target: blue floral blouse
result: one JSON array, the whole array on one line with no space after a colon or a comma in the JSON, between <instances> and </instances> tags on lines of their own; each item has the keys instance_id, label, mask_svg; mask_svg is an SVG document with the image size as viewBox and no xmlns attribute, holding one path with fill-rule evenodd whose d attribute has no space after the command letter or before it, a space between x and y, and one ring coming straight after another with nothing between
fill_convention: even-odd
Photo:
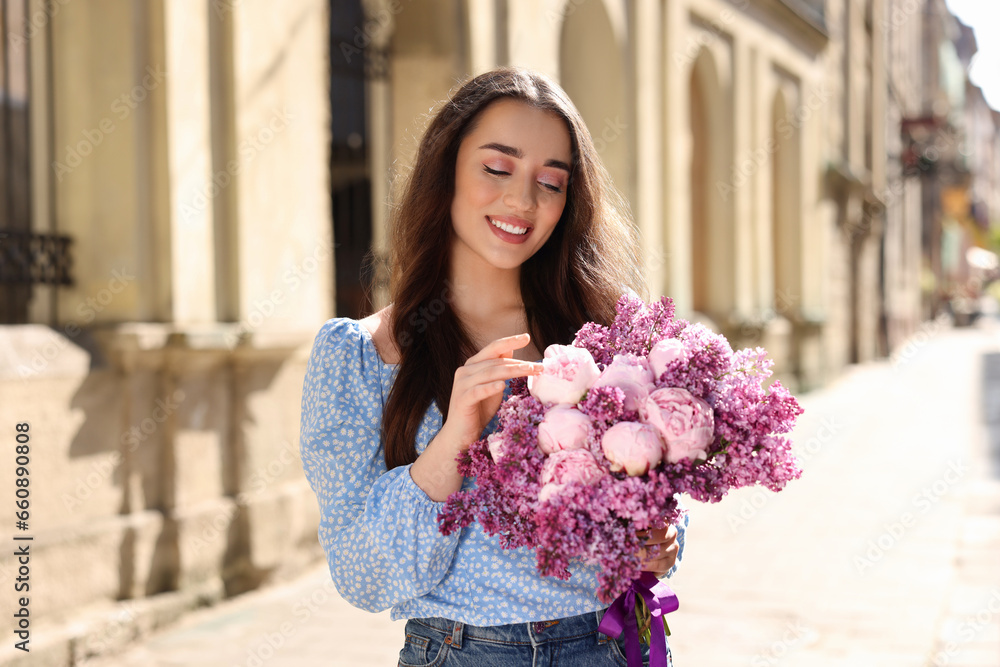
<instances>
[{"instance_id":1,"label":"blue floral blouse","mask_svg":"<svg viewBox=\"0 0 1000 667\"><path fill-rule=\"evenodd\" d=\"M315 339L304 380L300 448L304 472L318 500L321 515L318 535L339 593L352 605L373 612L391 608L392 620L436 615L474 625L494 625L555 619L594 611L605 607L596 596L596 565L578 565L567 582L537 574L533 549L500 549L498 537L486 536L478 522L447 537L438 532L437 515L443 504L432 500L412 481L409 465L387 471L380 436L382 414L397 366L383 362L367 329L359 321L337 318L325 322ZM416 451L422 453L443 422L436 404L431 404L417 433ZM680 550L683 554L686 520L679 532ZM498 421L495 417L486 430L495 430ZM466 478L464 489L475 482Z\"/></svg>"}]
</instances>

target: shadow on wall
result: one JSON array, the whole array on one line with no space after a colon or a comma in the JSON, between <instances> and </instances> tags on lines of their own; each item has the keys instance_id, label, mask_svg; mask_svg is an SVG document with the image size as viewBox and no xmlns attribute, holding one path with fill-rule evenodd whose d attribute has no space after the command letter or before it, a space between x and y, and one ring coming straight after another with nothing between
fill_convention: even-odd
<instances>
[{"instance_id":1,"label":"shadow on wall","mask_svg":"<svg viewBox=\"0 0 1000 667\"><path fill-rule=\"evenodd\" d=\"M984 354L982 366L983 370L982 380L983 416L986 428L988 445L988 454L990 462L990 470L993 477L1000 478L1000 353L994 352Z\"/></svg>"},{"instance_id":2,"label":"shadow on wall","mask_svg":"<svg viewBox=\"0 0 1000 667\"><path fill-rule=\"evenodd\" d=\"M293 550L299 540L290 533L289 509L283 485L301 475L300 466L287 465L285 452L275 449L288 438L284 427L298 415L291 415L299 400L274 401L274 395L287 395L298 379L279 378L288 356L220 345L201 346L169 332L147 349L136 349L128 343L108 350L106 360L94 365L72 396L70 407L77 416L69 445L69 462L95 460L76 476L61 504L96 531L110 531L101 541L119 557L108 559L102 580L117 579L118 599L137 599L175 590L192 589L218 582L227 597L257 588L282 564L282 555L259 546L276 540ZM262 487L257 469L272 470L282 461L281 470Z\"/></svg>"}]
</instances>

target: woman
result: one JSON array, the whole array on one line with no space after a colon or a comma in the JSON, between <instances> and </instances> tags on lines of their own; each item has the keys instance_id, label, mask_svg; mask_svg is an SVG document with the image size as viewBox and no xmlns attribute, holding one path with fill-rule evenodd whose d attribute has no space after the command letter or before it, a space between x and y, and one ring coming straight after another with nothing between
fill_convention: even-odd
<instances>
[{"instance_id":1,"label":"woman","mask_svg":"<svg viewBox=\"0 0 1000 667\"><path fill-rule=\"evenodd\" d=\"M552 343L568 344L579 327L589 319L609 324L621 291L642 288L634 234L616 199L581 117L564 92L547 78L522 69L502 68L475 77L460 88L436 115L422 140L405 194L394 212L391 264L391 305L363 320L333 319L324 324L315 341L304 384L301 450L304 469L322 507L319 535L340 593L354 605L373 612L391 607L393 619L409 618L399 665L539 665L558 653L562 665L625 664L620 644L596 631L605 604L596 598L596 569L581 563L568 581L539 577L531 549L504 550L477 525L445 537L437 531L437 512L448 495L471 483L457 472L455 459L471 443L497 427L495 416L509 379L540 373L542 350ZM644 569L663 575L673 566L680 548L676 527L652 532L646 546L659 545L652 558L644 554Z\"/></svg>"}]
</instances>

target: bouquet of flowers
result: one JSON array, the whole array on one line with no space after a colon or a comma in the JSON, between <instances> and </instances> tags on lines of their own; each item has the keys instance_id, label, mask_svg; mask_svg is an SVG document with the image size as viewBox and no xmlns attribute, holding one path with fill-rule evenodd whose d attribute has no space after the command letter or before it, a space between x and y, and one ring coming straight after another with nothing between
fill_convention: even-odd
<instances>
[{"instance_id":1,"label":"bouquet of flowers","mask_svg":"<svg viewBox=\"0 0 1000 667\"><path fill-rule=\"evenodd\" d=\"M451 495L439 516L440 530L446 534L477 521L506 548L529 546L536 550L538 572L568 580L570 563L574 560L600 564L598 596L607 603L628 593L640 578L642 532L679 520L678 493L703 502L718 502L729 490L760 483L777 492L801 473L786 436L803 410L779 381L764 388L772 363L762 348L733 351L726 339L701 325L674 318L674 306L668 297L651 304L626 294L618 302L616 319L609 328L590 322L581 328L570 346L552 345L544 351L543 374L513 381L510 394L499 409L500 430L470 446L458 465L463 475L477 478L475 487Z\"/></svg>"}]
</instances>

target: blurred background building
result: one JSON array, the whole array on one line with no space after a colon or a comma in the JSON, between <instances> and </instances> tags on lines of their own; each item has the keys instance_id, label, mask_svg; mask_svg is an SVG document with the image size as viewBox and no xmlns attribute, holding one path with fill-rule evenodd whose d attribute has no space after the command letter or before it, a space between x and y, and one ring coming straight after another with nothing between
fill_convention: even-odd
<instances>
[{"instance_id":1,"label":"blurred background building","mask_svg":"<svg viewBox=\"0 0 1000 667\"><path fill-rule=\"evenodd\" d=\"M35 634L32 649L65 666L177 617L193 607L282 579L323 558L316 539L317 507L296 459L301 383L312 337L329 316L363 316L384 301L387 211L435 107L466 77L505 63L531 67L560 80L582 113L642 236L649 293L674 297L681 316L706 322L739 346L764 345L776 360L777 377L799 392L820 386L852 363L882 358L943 315L962 325L974 319L980 294L997 275L1000 217L1000 118L966 76L976 39L938 0L152 0L3 0L0 36L0 425L31 423L31 459L32 622L53 630ZM0 556L0 583L7 587L18 571L11 555ZM13 466L3 465L0 485L13 487ZM0 612L11 620L13 597L0 597Z\"/></svg>"}]
</instances>

